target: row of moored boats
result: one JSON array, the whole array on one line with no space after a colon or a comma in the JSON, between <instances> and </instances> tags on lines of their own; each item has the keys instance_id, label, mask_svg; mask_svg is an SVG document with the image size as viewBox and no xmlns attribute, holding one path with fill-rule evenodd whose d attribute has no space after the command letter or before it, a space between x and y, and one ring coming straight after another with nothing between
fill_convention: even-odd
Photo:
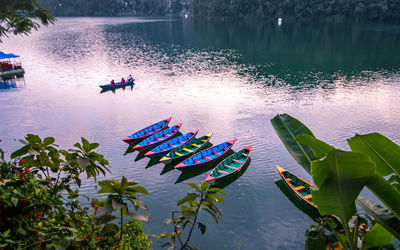
<instances>
[{"instance_id":1,"label":"row of moored boats","mask_svg":"<svg viewBox=\"0 0 400 250\"><path fill-rule=\"evenodd\" d=\"M228 177L240 171L249 160L252 146L250 145L235 153L227 157L225 157L230 149L232 148L237 139L230 140L214 146L206 148L211 138L212 133L200 137L196 137L198 130L191 131L185 134L178 136L177 135L183 123L181 123L168 127L172 117L171 117L140 130L125 138L124 141L130 144L134 144L133 149L139 151L146 151L145 156L152 158L160 158L160 162L167 164L178 163L173 167L178 170L183 171L198 169L212 163L222 160L211 172L207 177L206 181L212 183Z\"/></svg>"}]
</instances>

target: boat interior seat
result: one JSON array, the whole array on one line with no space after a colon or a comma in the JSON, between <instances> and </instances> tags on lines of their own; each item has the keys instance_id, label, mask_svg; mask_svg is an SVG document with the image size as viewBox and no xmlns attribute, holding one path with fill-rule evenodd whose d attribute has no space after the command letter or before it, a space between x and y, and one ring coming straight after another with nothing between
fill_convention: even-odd
<instances>
[{"instance_id":1,"label":"boat interior seat","mask_svg":"<svg viewBox=\"0 0 400 250\"><path fill-rule=\"evenodd\" d=\"M235 170L238 168L224 164L224 167L227 168Z\"/></svg>"},{"instance_id":2,"label":"boat interior seat","mask_svg":"<svg viewBox=\"0 0 400 250\"><path fill-rule=\"evenodd\" d=\"M289 182L293 180L291 178L287 178L285 179Z\"/></svg>"},{"instance_id":3,"label":"boat interior seat","mask_svg":"<svg viewBox=\"0 0 400 250\"><path fill-rule=\"evenodd\" d=\"M310 199L312 196L311 194L309 194L303 197L306 199Z\"/></svg>"},{"instance_id":4,"label":"boat interior seat","mask_svg":"<svg viewBox=\"0 0 400 250\"><path fill-rule=\"evenodd\" d=\"M230 173L222 170L218 170L219 173L225 174L229 174Z\"/></svg>"},{"instance_id":5,"label":"boat interior seat","mask_svg":"<svg viewBox=\"0 0 400 250\"><path fill-rule=\"evenodd\" d=\"M240 163L244 164L242 163L245 163L236 159L233 159L233 161Z\"/></svg>"},{"instance_id":6,"label":"boat interior seat","mask_svg":"<svg viewBox=\"0 0 400 250\"><path fill-rule=\"evenodd\" d=\"M305 189L305 187L303 186L299 186L292 188L297 191L298 190Z\"/></svg>"}]
</instances>

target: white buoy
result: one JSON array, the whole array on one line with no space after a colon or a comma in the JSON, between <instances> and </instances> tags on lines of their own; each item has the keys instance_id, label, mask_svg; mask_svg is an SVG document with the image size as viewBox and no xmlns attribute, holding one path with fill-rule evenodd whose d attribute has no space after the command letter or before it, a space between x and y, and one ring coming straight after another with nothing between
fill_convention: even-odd
<instances>
[{"instance_id":1,"label":"white buoy","mask_svg":"<svg viewBox=\"0 0 400 250\"><path fill-rule=\"evenodd\" d=\"M278 26L281 26L282 24L282 18L278 18Z\"/></svg>"},{"instance_id":2,"label":"white buoy","mask_svg":"<svg viewBox=\"0 0 400 250\"><path fill-rule=\"evenodd\" d=\"M187 20L188 15L186 14L184 16Z\"/></svg>"}]
</instances>

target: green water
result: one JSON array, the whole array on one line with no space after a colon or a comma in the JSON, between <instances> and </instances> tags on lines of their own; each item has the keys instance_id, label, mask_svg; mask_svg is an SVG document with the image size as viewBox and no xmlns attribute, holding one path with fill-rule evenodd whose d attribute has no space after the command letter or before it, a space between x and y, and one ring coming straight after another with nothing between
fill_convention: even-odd
<instances>
[{"instance_id":1,"label":"green water","mask_svg":"<svg viewBox=\"0 0 400 250\"><path fill-rule=\"evenodd\" d=\"M1 147L9 154L20 146L16 140L29 133L55 137L57 144L64 148L72 146L82 136L101 145L99 150L110 162L112 173L106 177L119 179L124 175L146 187L151 195L143 198L149 208L151 214L149 223L144 226L147 233L154 234L172 230L169 226L163 225L163 219L170 217L170 211L176 208L176 203L190 188L179 183L183 181L198 182L204 180L209 172L181 175L180 171L172 170L141 157L135 152L125 155L128 146L121 140L135 131L162 119L172 116L171 126L183 121L182 134L199 128L199 136L214 132L211 143L216 144L236 138L235 152L252 143L251 162L239 178L223 187L227 194L222 208L223 218L217 226L206 214L199 219L207 225L207 233L202 237L199 232L194 233L192 244L204 249L304 249L304 232L314 222L287 199L274 182L280 179L274 165L278 164L305 179L310 181L310 176L291 158L268 121L278 113L289 113L307 124L318 137L339 148L348 149L345 139L358 133L380 132L400 144L400 52L400 25L369 24L289 23L285 21L279 28L275 23L220 22L139 18L60 18L56 25L44 28L28 37L9 37L0 47L3 52L21 55L22 66L26 69L24 81L19 88L0 90L0 129ZM130 74L137 80L134 87L100 94L99 85ZM86 181L80 191L90 196L96 196L92 182ZM157 249L161 246L153 239L153 248Z\"/></svg>"}]
</instances>

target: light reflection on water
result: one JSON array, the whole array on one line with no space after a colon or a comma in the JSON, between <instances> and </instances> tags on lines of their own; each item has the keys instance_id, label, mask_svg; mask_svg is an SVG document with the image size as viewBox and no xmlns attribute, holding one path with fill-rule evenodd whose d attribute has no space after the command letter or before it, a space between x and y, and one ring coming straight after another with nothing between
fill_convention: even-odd
<instances>
[{"instance_id":1,"label":"light reflection on water","mask_svg":"<svg viewBox=\"0 0 400 250\"><path fill-rule=\"evenodd\" d=\"M146 187L152 195L144 198L150 209L151 217L146 229L151 235L171 230L162 224L183 194L189 190L185 185L174 184L181 173L173 171L160 175L163 166L156 165L146 169L147 159L134 162L136 152L123 157L127 145L120 140L138 129L166 117L173 116L172 124L183 122L182 133L199 128L199 136L213 132L212 143L218 143L238 137L234 150L253 143L252 162L246 172L235 182L225 188L227 193L221 222L218 226L208 217L201 218L208 226L206 235L202 237L196 234L192 244L203 249L237 248L239 244L246 249L274 248L289 249L303 248L305 230L313 222L293 206L273 183L279 178L274 166L278 164L309 180L309 176L295 162L287 152L268 121L278 113L289 113L308 125L318 137L337 147L348 149L345 139L357 133L381 132L399 144L400 110L397 105L400 100L400 74L397 47L393 46L400 36L394 28L377 27L379 34L357 48L346 44L351 34L356 44L367 39L370 30L357 26L346 33L337 27L315 28L326 31L323 39L313 33L301 40L301 30L291 26L277 31L273 26L264 25L257 31L248 30L246 25L227 24L215 25L187 21L125 18L61 18L55 25L33 33L30 37L12 37L4 41L0 49L21 55L25 74L26 87L18 91L0 92L0 102L4 108L0 113L0 131L1 145L9 154L20 145L12 140L21 138L27 133L56 137L56 142L63 147L69 147L82 136L101 145L99 150L110 162L113 172L106 177L119 178L124 175ZM133 74L137 83L134 87L100 94L99 85L129 74ZM92 182L84 182L81 192L91 195L95 193ZM362 54L372 47L378 48L379 54L373 53L379 63ZM188 181L198 182L207 177L205 173Z\"/></svg>"}]
</instances>

